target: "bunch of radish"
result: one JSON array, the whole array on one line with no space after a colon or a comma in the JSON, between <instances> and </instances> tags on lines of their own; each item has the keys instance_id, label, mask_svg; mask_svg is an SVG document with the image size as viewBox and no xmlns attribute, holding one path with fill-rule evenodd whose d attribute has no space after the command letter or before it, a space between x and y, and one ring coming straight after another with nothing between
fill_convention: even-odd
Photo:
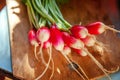
<instances>
[{"instance_id":1,"label":"bunch of radish","mask_svg":"<svg viewBox=\"0 0 120 80\"><path fill-rule=\"evenodd\" d=\"M81 70L81 72L80 72L76 69L72 63L73 62L74 62L69 55L73 53L71 52L75 52L77 56L89 56L95 63L105 74L110 80L112 80L111 79L107 73L107 71L94 57L90 52L88 48L94 49L98 51L101 54L103 54L104 50L104 48L103 44L96 39L96 36L101 34L105 32L107 29L111 30L115 32L120 32L120 31L113 29L101 22L95 22L84 26L80 25L72 25L66 21L63 17L61 12L60 11L58 6L57 5L56 0L26 0L25 4L27 5L28 14L31 26L35 26L28 32L28 35L29 41L32 46L34 46L34 52L36 60L40 61L41 60L46 67L40 76L39 76L34 80L37 80L41 78L46 72L49 67L52 71L50 78L51 79L54 73L54 61L52 57L52 48L54 48L58 51L59 51L72 67L76 73L81 76L84 80L89 80L88 76L87 75L82 68L83 67L79 67ZM49 57L48 62L45 61L42 49L46 49L48 53ZM50 63L51 62L53 66L51 68ZM39 48L39 52L38 50L35 50ZM84 74L84 76L82 75L83 74ZM41 59L40 58L41 56ZM82 72L82 74L81 73Z\"/></svg>"}]
</instances>

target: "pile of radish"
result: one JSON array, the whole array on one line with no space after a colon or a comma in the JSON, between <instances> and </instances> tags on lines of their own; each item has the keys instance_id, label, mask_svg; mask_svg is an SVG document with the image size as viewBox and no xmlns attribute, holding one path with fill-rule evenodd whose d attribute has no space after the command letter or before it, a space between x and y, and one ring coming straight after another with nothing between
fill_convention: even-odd
<instances>
[{"instance_id":1,"label":"pile of radish","mask_svg":"<svg viewBox=\"0 0 120 80\"><path fill-rule=\"evenodd\" d=\"M109 79L110 80L112 80L111 79L107 73L107 71L92 55L89 51L88 48L93 48L97 50L101 54L103 54L104 50L104 46L98 45L102 43L97 40L96 39L96 35L99 35L103 33L108 29L113 31L116 32L120 32L120 31L113 29L101 22L95 22L84 26L77 24L79 25L72 25L65 20L62 15L56 2L58 0L24 0L27 7L28 13L29 18L31 26L33 26L33 28L29 31L28 36L29 40L31 45L34 46L34 51L35 57L38 61L42 60L43 63L46 67L40 76L39 76L34 80L37 80L41 78L46 72L48 68L52 69L52 73L50 77L50 79L51 79L54 73L54 62L52 56L52 48L54 48L62 54L63 56L71 65L75 72L76 71L83 79L84 80L89 80L88 76L86 74L82 68L83 67L79 67L81 68L81 72L80 72L76 69L72 63L73 60L68 56L71 54L72 54L71 51L76 53L79 56L89 56L95 63L105 74ZM49 57L49 58L48 62L46 62L43 56L43 49L46 49L48 53ZM50 61L51 61L53 66L48 66L50 65ZM35 50L39 47L39 51ZM82 72L84 75L84 76L80 73ZM40 56L41 58L38 57Z\"/></svg>"}]
</instances>

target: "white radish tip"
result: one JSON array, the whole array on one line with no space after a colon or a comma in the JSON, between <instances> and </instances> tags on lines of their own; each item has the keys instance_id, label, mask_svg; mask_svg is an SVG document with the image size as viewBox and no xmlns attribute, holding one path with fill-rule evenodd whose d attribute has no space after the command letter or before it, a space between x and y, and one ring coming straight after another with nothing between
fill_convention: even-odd
<instances>
[{"instance_id":1,"label":"white radish tip","mask_svg":"<svg viewBox=\"0 0 120 80\"><path fill-rule=\"evenodd\" d=\"M43 48L47 48L51 46L50 43L51 42L44 42L44 44Z\"/></svg>"},{"instance_id":2,"label":"white radish tip","mask_svg":"<svg viewBox=\"0 0 120 80\"><path fill-rule=\"evenodd\" d=\"M84 29L80 31L79 30L80 38L85 38L88 34L88 30L86 29Z\"/></svg>"},{"instance_id":3,"label":"white radish tip","mask_svg":"<svg viewBox=\"0 0 120 80\"><path fill-rule=\"evenodd\" d=\"M35 40L33 40L29 43L31 43L31 45L39 46L38 42Z\"/></svg>"},{"instance_id":4,"label":"white radish tip","mask_svg":"<svg viewBox=\"0 0 120 80\"><path fill-rule=\"evenodd\" d=\"M102 24L98 30L98 31L100 34L104 32L106 28L104 24Z\"/></svg>"},{"instance_id":5,"label":"white radish tip","mask_svg":"<svg viewBox=\"0 0 120 80\"><path fill-rule=\"evenodd\" d=\"M50 36L50 33L49 35L48 31L45 30L43 31L38 35L38 39L42 42L44 42L48 40Z\"/></svg>"},{"instance_id":6,"label":"white radish tip","mask_svg":"<svg viewBox=\"0 0 120 80\"><path fill-rule=\"evenodd\" d=\"M69 55L71 53L71 49L68 47L64 47L63 51L62 51L65 55Z\"/></svg>"},{"instance_id":7,"label":"white radish tip","mask_svg":"<svg viewBox=\"0 0 120 80\"><path fill-rule=\"evenodd\" d=\"M82 49L80 55L83 56L87 56L87 53L84 51Z\"/></svg>"},{"instance_id":8,"label":"white radish tip","mask_svg":"<svg viewBox=\"0 0 120 80\"><path fill-rule=\"evenodd\" d=\"M55 49L59 51L63 51L64 45L65 44L61 42L61 43L54 45Z\"/></svg>"},{"instance_id":9,"label":"white radish tip","mask_svg":"<svg viewBox=\"0 0 120 80\"><path fill-rule=\"evenodd\" d=\"M93 38L89 38L89 40L85 42L85 45L89 47L94 46L95 42L96 42Z\"/></svg>"},{"instance_id":10,"label":"white radish tip","mask_svg":"<svg viewBox=\"0 0 120 80\"><path fill-rule=\"evenodd\" d=\"M84 47L84 43L80 40L77 39L76 42L69 46L76 49L80 49Z\"/></svg>"}]
</instances>

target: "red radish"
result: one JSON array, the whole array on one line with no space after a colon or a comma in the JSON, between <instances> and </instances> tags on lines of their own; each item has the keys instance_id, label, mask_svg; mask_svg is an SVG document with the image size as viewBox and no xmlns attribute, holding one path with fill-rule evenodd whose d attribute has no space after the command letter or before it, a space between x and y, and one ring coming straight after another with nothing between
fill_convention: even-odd
<instances>
[{"instance_id":1,"label":"red radish","mask_svg":"<svg viewBox=\"0 0 120 80\"><path fill-rule=\"evenodd\" d=\"M62 35L59 29L58 30L56 25L52 25L50 29L50 33L51 37L50 35L50 40L52 44L55 48L56 50L61 51L63 50L64 46L64 42L62 38Z\"/></svg>"},{"instance_id":2,"label":"red radish","mask_svg":"<svg viewBox=\"0 0 120 80\"><path fill-rule=\"evenodd\" d=\"M33 29L29 31L28 36L29 40L32 46L33 44L34 48L34 54L36 59L39 60L37 56L36 51L37 46L39 46L36 36L36 34L35 29L34 31Z\"/></svg>"},{"instance_id":3,"label":"red radish","mask_svg":"<svg viewBox=\"0 0 120 80\"><path fill-rule=\"evenodd\" d=\"M73 48L80 49L84 47L84 45L82 41L77 39L69 34L70 33L64 32L62 32L62 37L66 45Z\"/></svg>"},{"instance_id":4,"label":"red radish","mask_svg":"<svg viewBox=\"0 0 120 80\"><path fill-rule=\"evenodd\" d=\"M109 27L104 24L105 23L99 22L95 22L90 24L84 27L86 27L87 28L89 33L92 34L97 35L102 33L107 29L117 32L120 32L120 31L117 30Z\"/></svg>"},{"instance_id":5,"label":"red radish","mask_svg":"<svg viewBox=\"0 0 120 80\"><path fill-rule=\"evenodd\" d=\"M94 46L94 45L96 41L96 39L94 35L90 35L85 38L81 39L84 43L85 45L89 47Z\"/></svg>"},{"instance_id":6,"label":"red radish","mask_svg":"<svg viewBox=\"0 0 120 80\"><path fill-rule=\"evenodd\" d=\"M45 49L50 47L50 41L49 40L45 42L44 41L43 48L45 48Z\"/></svg>"},{"instance_id":7,"label":"red radish","mask_svg":"<svg viewBox=\"0 0 120 80\"><path fill-rule=\"evenodd\" d=\"M33 45L36 46L34 45L38 46L39 45L36 37L36 34L35 29L34 31L33 29L29 31L28 36L29 40L32 46Z\"/></svg>"},{"instance_id":8,"label":"red radish","mask_svg":"<svg viewBox=\"0 0 120 80\"><path fill-rule=\"evenodd\" d=\"M38 53L41 55L41 58L44 65L47 65L47 63L46 63L44 58L43 55L42 49L44 44L44 42L48 41L50 37L50 30L46 27L42 27L38 29L36 34L37 38L40 42L40 48Z\"/></svg>"},{"instance_id":9,"label":"red radish","mask_svg":"<svg viewBox=\"0 0 120 80\"><path fill-rule=\"evenodd\" d=\"M80 49L76 49L72 48L73 51L82 56L87 56L87 54L84 50Z\"/></svg>"},{"instance_id":10,"label":"red radish","mask_svg":"<svg viewBox=\"0 0 120 80\"><path fill-rule=\"evenodd\" d=\"M72 26L70 30L71 32L74 36L74 37L79 38L85 38L88 34L88 30L84 27L79 25L76 25Z\"/></svg>"},{"instance_id":11,"label":"red radish","mask_svg":"<svg viewBox=\"0 0 120 80\"><path fill-rule=\"evenodd\" d=\"M50 37L50 30L46 27L42 27L38 29L36 34L38 39L41 43L48 41Z\"/></svg>"}]
</instances>

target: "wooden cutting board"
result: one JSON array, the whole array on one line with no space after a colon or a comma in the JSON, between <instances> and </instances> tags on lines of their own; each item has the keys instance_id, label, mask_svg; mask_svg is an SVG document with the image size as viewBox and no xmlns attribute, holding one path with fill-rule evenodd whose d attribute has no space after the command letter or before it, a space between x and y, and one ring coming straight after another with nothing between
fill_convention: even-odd
<instances>
[{"instance_id":1,"label":"wooden cutting board","mask_svg":"<svg viewBox=\"0 0 120 80\"><path fill-rule=\"evenodd\" d=\"M27 80L32 80L41 74L41 73L45 67L42 63L37 61L35 58L33 50L33 46L30 45L28 39L28 35L27 37L28 32L31 28L29 22L27 13L25 5L20 1L22 0L7 0L7 5L9 21L10 38L11 46L12 60L13 74ZM68 2L61 6L61 10L65 19L71 23L72 24L77 24L81 22L83 26L89 23L97 21L101 21L108 25L111 25L111 23L106 12L105 11L103 6L102 5L101 0L85 0L87 1L81 0L71 0ZM97 55L93 54L98 61L108 70L115 70L117 66L120 66L120 42L120 38L117 37L116 34L110 31L107 31L107 32L101 35L97 36L97 38L98 40L103 42L107 47L109 51L110 52L103 53L105 54L101 57ZM68 67L68 65L63 57L59 52L54 49L53 50L53 55L52 55L54 62L55 66L54 70L55 69L54 75L52 78L52 80L81 80L83 79L79 76L72 70ZM104 74L96 65L91 59L90 57L86 56L87 57L82 57L72 52L71 54L73 59L82 67L90 79L95 79L104 75ZM50 76L51 72L51 68L50 70L49 68L45 75L40 79L42 80L48 80ZM48 56L45 50L44 51L44 56L46 60L48 60ZM60 73L56 70L60 69Z\"/></svg>"}]
</instances>

